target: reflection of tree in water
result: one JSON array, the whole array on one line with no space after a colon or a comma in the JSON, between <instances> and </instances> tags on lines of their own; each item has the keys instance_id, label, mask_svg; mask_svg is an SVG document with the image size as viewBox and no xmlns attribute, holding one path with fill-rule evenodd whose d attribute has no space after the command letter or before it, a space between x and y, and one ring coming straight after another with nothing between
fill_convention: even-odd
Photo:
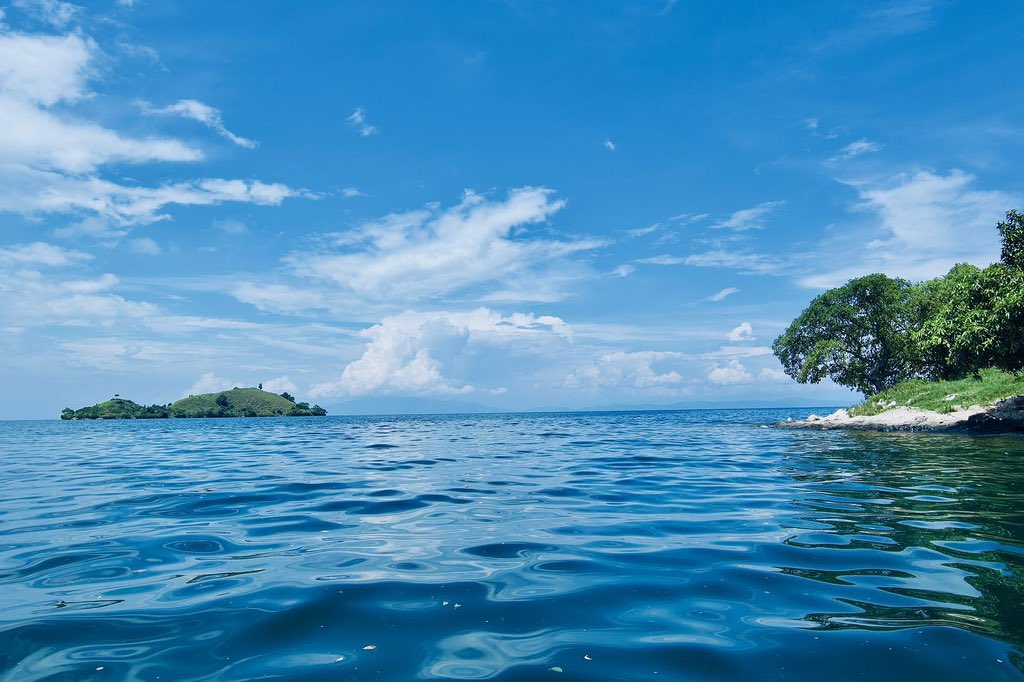
<instances>
[{"instance_id":1,"label":"reflection of tree in water","mask_svg":"<svg viewBox=\"0 0 1024 682\"><path fill-rule=\"evenodd\" d=\"M784 458L785 471L803 491L792 503L808 511L791 519L792 534L784 543L795 550L812 548L819 565L781 568L784 573L834 585L835 600L850 607L846 612L809 614L804 618L822 628L897 629L936 625L966 628L1024 649L1024 439L1017 437L982 438L925 434L851 433L843 434L814 434L794 442L802 452ZM829 568L826 557L842 550L860 550L859 555L844 554ZM850 555L867 565L849 568ZM1021 655L1013 656L1014 665L1024 670Z\"/></svg>"}]
</instances>

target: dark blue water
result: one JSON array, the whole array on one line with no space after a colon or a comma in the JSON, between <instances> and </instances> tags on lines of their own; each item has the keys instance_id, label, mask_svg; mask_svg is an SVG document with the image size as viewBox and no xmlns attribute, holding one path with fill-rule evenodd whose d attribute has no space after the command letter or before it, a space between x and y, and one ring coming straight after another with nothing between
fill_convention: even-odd
<instances>
[{"instance_id":1,"label":"dark blue water","mask_svg":"<svg viewBox=\"0 0 1024 682\"><path fill-rule=\"evenodd\" d=\"M796 431L758 428L797 411L701 411L697 412L381 418L0 423L0 680L392 680L447 679L542 680L1003 680L1024 679L1024 439Z\"/></svg>"}]
</instances>

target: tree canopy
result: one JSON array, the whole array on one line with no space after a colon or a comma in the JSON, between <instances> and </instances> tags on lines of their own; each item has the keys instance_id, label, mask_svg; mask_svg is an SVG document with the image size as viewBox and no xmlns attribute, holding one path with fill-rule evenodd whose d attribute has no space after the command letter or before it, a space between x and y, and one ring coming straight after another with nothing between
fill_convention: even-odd
<instances>
[{"instance_id":1,"label":"tree canopy","mask_svg":"<svg viewBox=\"0 0 1024 682\"><path fill-rule=\"evenodd\" d=\"M908 378L959 379L991 366L1012 372L1024 369L1024 216L1011 210L997 226L1002 239L1001 260L983 269L967 263L956 264L946 276L916 284L877 273L856 279L816 297L772 346L786 373L801 383L817 383L826 378L867 394L881 392Z\"/></svg>"}]
</instances>

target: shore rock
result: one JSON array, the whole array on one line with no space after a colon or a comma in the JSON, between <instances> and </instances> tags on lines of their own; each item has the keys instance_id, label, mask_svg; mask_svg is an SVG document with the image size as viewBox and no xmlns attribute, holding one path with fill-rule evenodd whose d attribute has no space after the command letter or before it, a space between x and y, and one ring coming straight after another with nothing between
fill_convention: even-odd
<instances>
[{"instance_id":1,"label":"shore rock","mask_svg":"<svg viewBox=\"0 0 1024 682\"><path fill-rule=\"evenodd\" d=\"M872 416L851 416L847 409L840 409L824 417L813 415L801 420L788 420L774 425L780 427L828 430L832 429L940 432L957 431L981 434L1024 433L1024 396L1004 400L989 406L973 406L948 413L941 413L909 407L896 407Z\"/></svg>"}]
</instances>

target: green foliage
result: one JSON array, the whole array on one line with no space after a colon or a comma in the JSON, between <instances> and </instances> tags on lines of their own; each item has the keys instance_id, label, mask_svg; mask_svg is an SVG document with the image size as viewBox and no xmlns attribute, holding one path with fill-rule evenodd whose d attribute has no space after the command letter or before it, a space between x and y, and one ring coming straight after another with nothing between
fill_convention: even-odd
<instances>
[{"instance_id":1,"label":"green foliage","mask_svg":"<svg viewBox=\"0 0 1024 682\"><path fill-rule=\"evenodd\" d=\"M328 413L319 406L310 407L307 402L295 404L283 397L254 388L236 388L223 392L189 396L166 406L154 405L145 407L128 400L116 398L91 407L74 410L67 408L61 413L61 419L133 419L156 418L215 418L283 416L323 416Z\"/></svg>"},{"instance_id":2,"label":"green foliage","mask_svg":"<svg viewBox=\"0 0 1024 682\"><path fill-rule=\"evenodd\" d=\"M903 382L888 390L872 396L849 411L851 415L873 415L895 407L912 407L946 413L973 405L988 405L1003 399L1024 394L1024 375L989 368L978 371L978 376L956 380L930 381L922 379L913 379Z\"/></svg>"},{"instance_id":3,"label":"green foliage","mask_svg":"<svg viewBox=\"0 0 1024 682\"><path fill-rule=\"evenodd\" d=\"M915 374L915 359L908 332L913 323L912 285L906 280L890 278L880 273L852 280L842 287L830 290L817 297L773 344L773 350L780 360L786 373L801 383L817 383L827 377L839 384L853 388L867 395L885 390Z\"/></svg>"},{"instance_id":4,"label":"green foliage","mask_svg":"<svg viewBox=\"0 0 1024 682\"><path fill-rule=\"evenodd\" d=\"M1015 210L1010 210L1006 215L1006 220L996 224L1002 238L1001 261L1006 266L1018 269L1024 269L1024 216Z\"/></svg>"},{"instance_id":5,"label":"green foliage","mask_svg":"<svg viewBox=\"0 0 1024 682\"><path fill-rule=\"evenodd\" d=\"M74 410L66 407L60 414L62 420L83 419L142 419L165 418L169 416L168 407L157 405L143 406L126 399L114 398L93 406Z\"/></svg>"},{"instance_id":6,"label":"green foliage","mask_svg":"<svg viewBox=\"0 0 1024 682\"><path fill-rule=\"evenodd\" d=\"M981 368L993 366L1008 370L1024 369L1024 270L997 262L982 270L967 264L956 265L946 276L920 285L920 292L930 300L923 308L924 315L918 329L913 332L914 343L919 349L924 376L937 379L954 379L977 373Z\"/></svg>"},{"instance_id":7,"label":"green foliage","mask_svg":"<svg viewBox=\"0 0 1024 682\"><path fill-rule=\"evenodd\" d=\"M280 394L280 396L293 403L295 402L295 397L290 394L286 391Z\"/></svg>"},{"instance_id":8,"label":"green foliage","mask_svg":"<svg viewBox=\"0 0 1024 682\"><path fill-rule=\"evenodd\" d=\"M1017 372L1024 369L1024 216L1012 210L998 226L1002 239L1002 260L982 270L971 264L958 264L945 276L914 285L879 274L862 277L818 296L772 345L786 372L801 383L816 383L826 378L869 395L885 391L908 379L955 380L970 376L977 378L985 367Z\"/></svg>"}]
</instances>

